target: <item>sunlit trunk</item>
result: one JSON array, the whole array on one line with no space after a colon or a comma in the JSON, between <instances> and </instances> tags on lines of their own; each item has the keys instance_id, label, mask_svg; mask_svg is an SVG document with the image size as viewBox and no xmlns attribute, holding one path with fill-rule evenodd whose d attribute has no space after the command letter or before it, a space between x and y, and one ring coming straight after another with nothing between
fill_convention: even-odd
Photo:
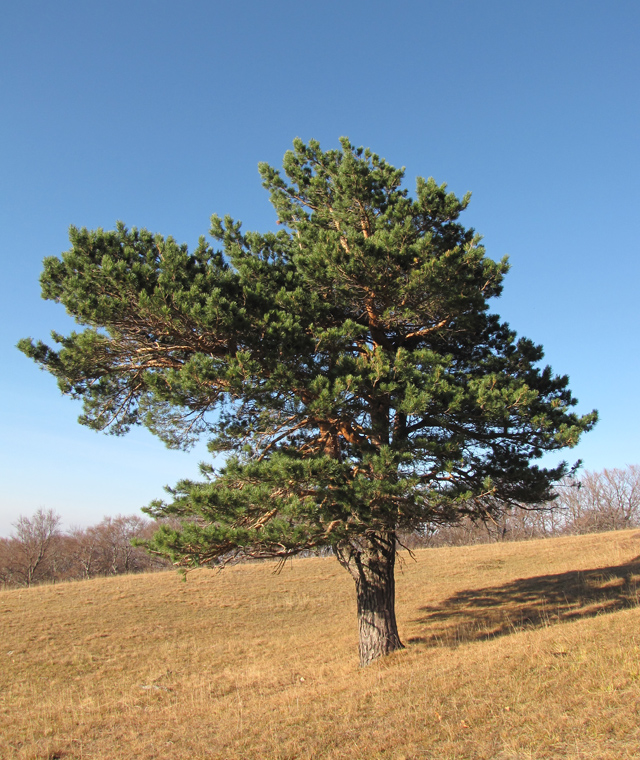
<instances>
[{"instance_id":1,"label":"sunlit trunk","mask_svg":"<svg viewBox=\"0 0 640 760\"><path fill-rule=\"evenodd\" d=\"M356 585L359 632L359 643L360 665L364 667L379 657L390 653L403 647L398 634L395 612L395 533L390 531L372 533L343 543L337 549L338 560L348 571L354 579Z\"/></svg>"}]
</instances>

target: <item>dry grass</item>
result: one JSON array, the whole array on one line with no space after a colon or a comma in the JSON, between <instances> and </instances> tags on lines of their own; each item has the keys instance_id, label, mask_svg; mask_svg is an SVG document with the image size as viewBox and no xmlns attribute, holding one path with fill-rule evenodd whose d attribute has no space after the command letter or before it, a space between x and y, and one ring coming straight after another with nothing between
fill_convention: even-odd
<instances>
[{"instance_id":1,"label":"dry grass","mask_svg":"<svg viewBox=\"0 0 640 760\"><path fill-rule=\"evenodd\" d=\"M620 760L640 755L640 611L635 583L640 579L640 531L535 542L419 551L416 563L406 557L398 575L398 621L407 649L362 670L358 668L354 593L350 579L333 559L299 559L275 577L267 564L238 566L217 574L205 570L192 574L184 585L174 573L102 579L0 594L0 757L26 759L264 758L273 760L359 758L458 760L489 758L528 760L547 758Z\"/></svg>"}]
</instances>

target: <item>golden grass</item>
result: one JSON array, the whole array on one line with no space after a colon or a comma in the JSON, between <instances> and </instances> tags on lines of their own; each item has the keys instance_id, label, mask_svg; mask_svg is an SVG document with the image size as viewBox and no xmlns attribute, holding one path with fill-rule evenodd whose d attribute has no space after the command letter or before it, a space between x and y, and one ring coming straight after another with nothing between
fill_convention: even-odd
<instances>
[{"instance_id":1,"label":"golden grass","mask_svg":"<svg viewBox=\"0 0 640 760\"><path fill-rule=\"evenodd\" d=\"M63 758L104 759L262 758L271 760L361 758L456 760L487 758L527 760L551 758L617 760L640 757L640 614L635 583L640 579L640 531L630 531L534 542L418 551L415 562L405 556L397 578L398 623L407 648L363 670L358 669L355 597L350 578L333 559L298 559L274 576L270 564L247 564L223 572L195 571L184 585L175 573L110 578L0 593L0 757L26 760Z\"/></svg>"}]
</instances>

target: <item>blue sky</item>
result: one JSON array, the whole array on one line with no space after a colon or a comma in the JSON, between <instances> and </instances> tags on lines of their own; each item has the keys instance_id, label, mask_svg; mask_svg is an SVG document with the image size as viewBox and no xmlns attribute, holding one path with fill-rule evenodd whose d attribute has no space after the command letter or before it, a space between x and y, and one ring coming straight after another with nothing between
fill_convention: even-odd
<instances>
[{"instance_id":1,"label":"blue sky","mask_svg":"<svg viewBox=\"0 0 640 760\"><path fill-rule=\"evenodd\" d=\"M43 257L66 251L68 225L112 228L118 219L195 245L213 212L241 218L246 229L272 229L276 218L256 172L259 160L278 165L294 137L319 139L324 148L334 147L342 134L406 169L409 188L417 175L432 176L458 194L474 192L463 221L483 234L490 257L510 256L512 266L503 296L492 305L517 331L542 344L555 371L569 376L582 413L597 407L602 421L566 458L594 470L640 462L640 427L638 324L640 169L640 51L640 6L635 2L464 0L405 2L256 2L112 0L108 3L24 1L5 5L0 33L1 74L0 257L3 289L0 341L2 365L0 404L0 535L7 535L17 517L43 507L58 510L67 526L93 524L107 514L134 513L181 477L195 477L205 446L188 453L169 451L144 430L121 439L97 434L75 423L80 407L60 395L54 381L13 348L20 337L47 338L50 329L68 331L71 325L62 308L40 300L38 278Z\"/></svg>"}]
</instances>

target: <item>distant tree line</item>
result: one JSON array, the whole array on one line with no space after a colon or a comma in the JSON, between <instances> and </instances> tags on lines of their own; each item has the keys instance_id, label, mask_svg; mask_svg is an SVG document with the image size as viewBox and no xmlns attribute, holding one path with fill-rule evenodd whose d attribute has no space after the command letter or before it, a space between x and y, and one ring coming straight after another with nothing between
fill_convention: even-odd
<instances>
[{"instance_id":1,"label":"distant tree line","mask_svg":"<svg viewBox=\"0 0 640 760\"><path fill-rule=\"evenodd\" d=\"M28 587L36 584L149 571L170 567L169 561L149 554L144 548L132 544L133 539L149 539L158 528L157 522L137 516L106 517L96 525L85 528L74 528L65 532L60 529L62 517L50 509L40 509L31 517L21 516L14 525L13 535L9 538L0 538L0 587Z\"/></svg>"},{"instance_id":2,"label":"distant tree line","mask_svg":"<svg viewBox=\"0 0 640 760\"><path fill-rule=\"evenodd\" d=\"M466 545L499 541L515 541L564 535L571 535L618 530L640 527L640 465L630 465L623 469L606 469L601 472L586 471L582 476L564 480L555 488L556 500L543 504L511 509L506 508L496 513L488 512L483 519L464 518L454 525L432 525L401 539L408 548Z\"/></svg>"},{"instance_id":3,"label":"distant tree line","mask_svg":"<svg viewBox=\"0 0 640 760\"><path fill-rule=\"evenodd\" d=\"M582 477L567 480L556 487L556 500L542 505L530 505L526 508L506 508L497 514L494 510L488 510L485 519L462 518L456 525L430 525L412 534L400 536L401 545L410 548L467 545L500 541L512 541L617 530L640 527L640 465L630 465L623 469L606 469L601 472L585 472ZM157 570L171 567L168 560L148 553L143 547L132 545L133 539L149 539L158 528L158 522L137 516L106 517L96 525L62 532L61 517L52 510L39 509L32 517L19 517L11 538L0 538L0 587L28 587L36 584Z\"/></svg>"}]
</instances>

